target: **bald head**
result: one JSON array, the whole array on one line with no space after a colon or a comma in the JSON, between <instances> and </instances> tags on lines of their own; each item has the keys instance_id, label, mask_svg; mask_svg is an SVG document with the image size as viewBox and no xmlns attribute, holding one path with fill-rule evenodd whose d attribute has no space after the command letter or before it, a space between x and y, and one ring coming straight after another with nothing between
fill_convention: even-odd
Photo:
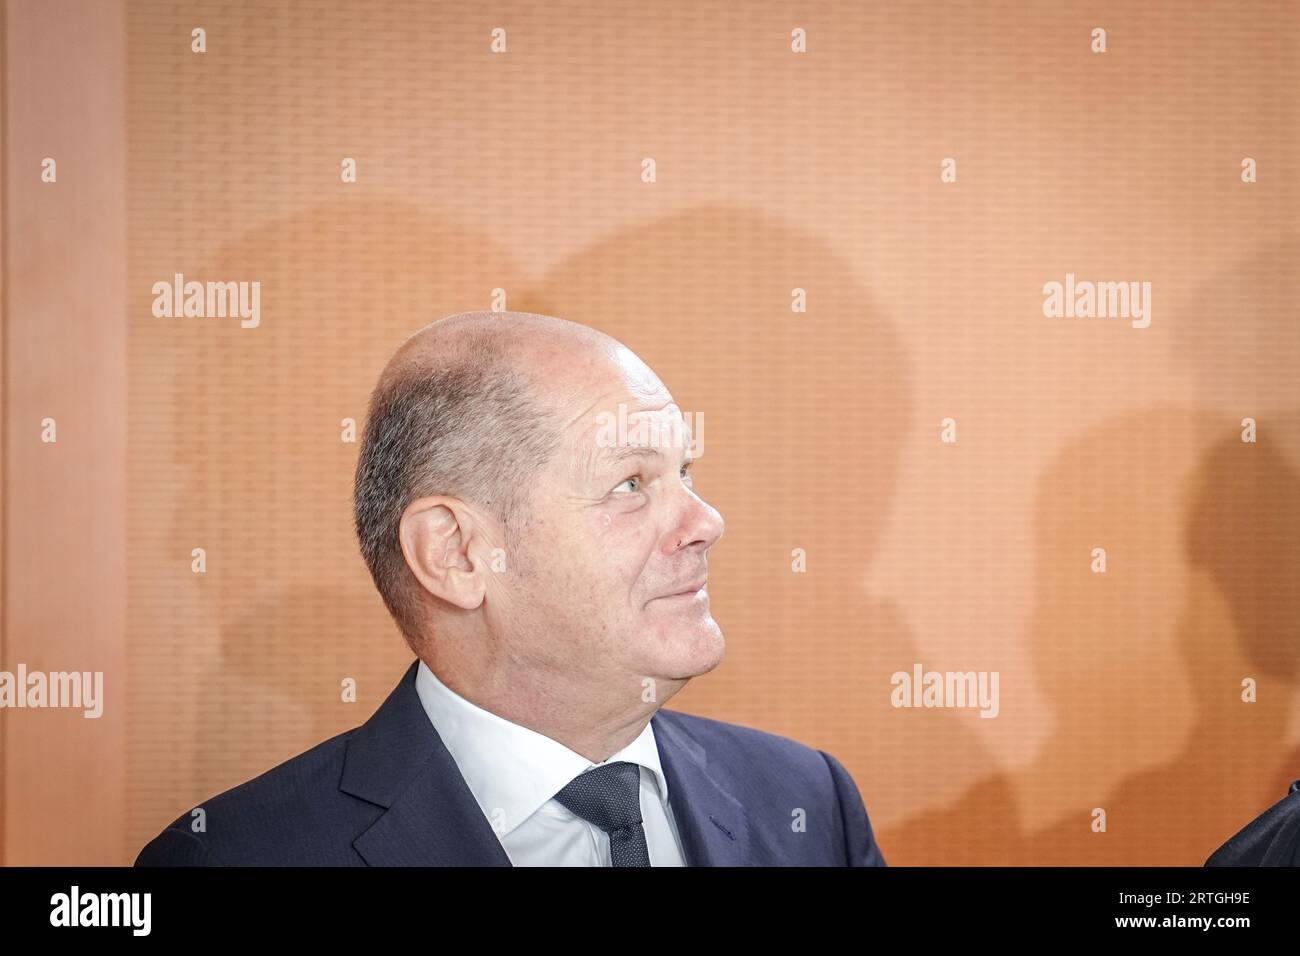
<instances>
[{"instance_id":1,"label":"bald head","mask_svg":"<svg viewBox=\"0 0 1300 956\"><path fill-rule=\"evenodd\" d=\"M547 370L555 370L557 361L571 362L619 347L619 343L608 335L584 325L555 317L535 313L477 311L457 314L428 324L407 338L394 354L380 376L377 390L382 391L406 377L426 375L437 368L457 365L493 364L503 357L514 371L539 383Z\"/></svg>"},{"instance_id":2,"label":"bald head","mask_svg":"<svg viewBox=\"0 0 1300 956\"><path fill-rule=\"evenodd\" d=\"M433 495L451 495L481 508L501 523L510 550L528 519L530 478L553 457L562 440L565 381L553 373L598 363L601 355L622 347L615 340L592 328L550 316L513 312L467 312L432 322L405 340L384 369L373 392L355 477L354 518L361 551L386 606L413 648L424 638L422 591L403 558L398 536L402 513L408 502Z\"/></svg>"}]
</instances>

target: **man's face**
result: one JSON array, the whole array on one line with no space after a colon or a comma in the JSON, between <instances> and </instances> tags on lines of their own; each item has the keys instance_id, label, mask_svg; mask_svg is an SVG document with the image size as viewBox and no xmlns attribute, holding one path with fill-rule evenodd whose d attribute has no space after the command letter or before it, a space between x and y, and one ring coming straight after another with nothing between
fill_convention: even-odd
<instances>
[{"instance_id":1,"label":"man's face","mask_svg":"<svg viewBox=\"0 0 1300 956\"><path fill-rule=\"evenodd\" d=\"M665 386L634 354L620 347L592 364L564 404L563 444L535 484L529 519L520 536L519 574L509 576L507 606L513 610L516 651L623 692L641 689L644 678L680 682L713 669L724 655L724 640L702 585L707 579L707 553L724 531L722 516L695 494L689 472L691 435ZM681 684L655 690L670 696Z\"/></svg>"}]
</instances>

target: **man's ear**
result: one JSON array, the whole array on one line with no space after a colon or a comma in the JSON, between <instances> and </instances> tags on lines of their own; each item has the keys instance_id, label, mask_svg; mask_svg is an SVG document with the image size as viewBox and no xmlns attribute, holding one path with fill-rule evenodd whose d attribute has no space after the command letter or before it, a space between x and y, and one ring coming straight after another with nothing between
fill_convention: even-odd
<instances>
[{"instance_id":1,"label":"man's ear","mask_svg":"<svg viewBox=\"0 0 1300 956\"><path fill-rule=\"evenodd\" d=\"M400 521L399 540L407 564L423 587L433 595L457 607L472 611L483 603L485 589L482 564L476 568L468 548L476 533L475 516L462 500L445 496L434 496L416 500L407 506Z\"/></svg>"}]
</instances>

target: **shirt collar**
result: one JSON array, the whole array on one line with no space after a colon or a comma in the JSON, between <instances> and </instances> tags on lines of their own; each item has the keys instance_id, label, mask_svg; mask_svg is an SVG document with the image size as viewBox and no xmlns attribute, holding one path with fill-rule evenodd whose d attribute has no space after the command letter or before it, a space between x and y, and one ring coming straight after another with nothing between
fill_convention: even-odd
<instances>
[{"instance_id":1,"label":"shirt collar","mask_svg":"<svg viewBox=\"0 0 1300 956\"><path fill-rule=\"evenodd\" d=\"M636 740L598 765L557 741L475 705L446 686L421 659L417 669L416 688L425 711L460 770L473 795L500 837L517 828L573 779L589 768L623 760L651 769L662 806L668 806L668 787L650 720Z\"/></svg>"}]
</instances>

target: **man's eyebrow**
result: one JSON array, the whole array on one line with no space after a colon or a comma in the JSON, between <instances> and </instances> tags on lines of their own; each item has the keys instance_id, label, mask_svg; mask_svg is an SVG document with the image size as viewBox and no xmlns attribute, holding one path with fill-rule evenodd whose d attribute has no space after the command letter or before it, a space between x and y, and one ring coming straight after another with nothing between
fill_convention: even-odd
<instances>
[{"instance_id":1,"label":"man's eyebrow","mask_svg":"<svg viewBox=\"0 0 1300 956\"><path fill-rule=\"evenodd\" d=\"M654 459L667 454L664 450L657 446L635 445L633 446L610 446L599 449L591 459L590 469L593 473L600 470L633 458L648 459ZM684 465L692 463L689 446L685 446L686 455Z\"/></svg>"}]
</instances>

